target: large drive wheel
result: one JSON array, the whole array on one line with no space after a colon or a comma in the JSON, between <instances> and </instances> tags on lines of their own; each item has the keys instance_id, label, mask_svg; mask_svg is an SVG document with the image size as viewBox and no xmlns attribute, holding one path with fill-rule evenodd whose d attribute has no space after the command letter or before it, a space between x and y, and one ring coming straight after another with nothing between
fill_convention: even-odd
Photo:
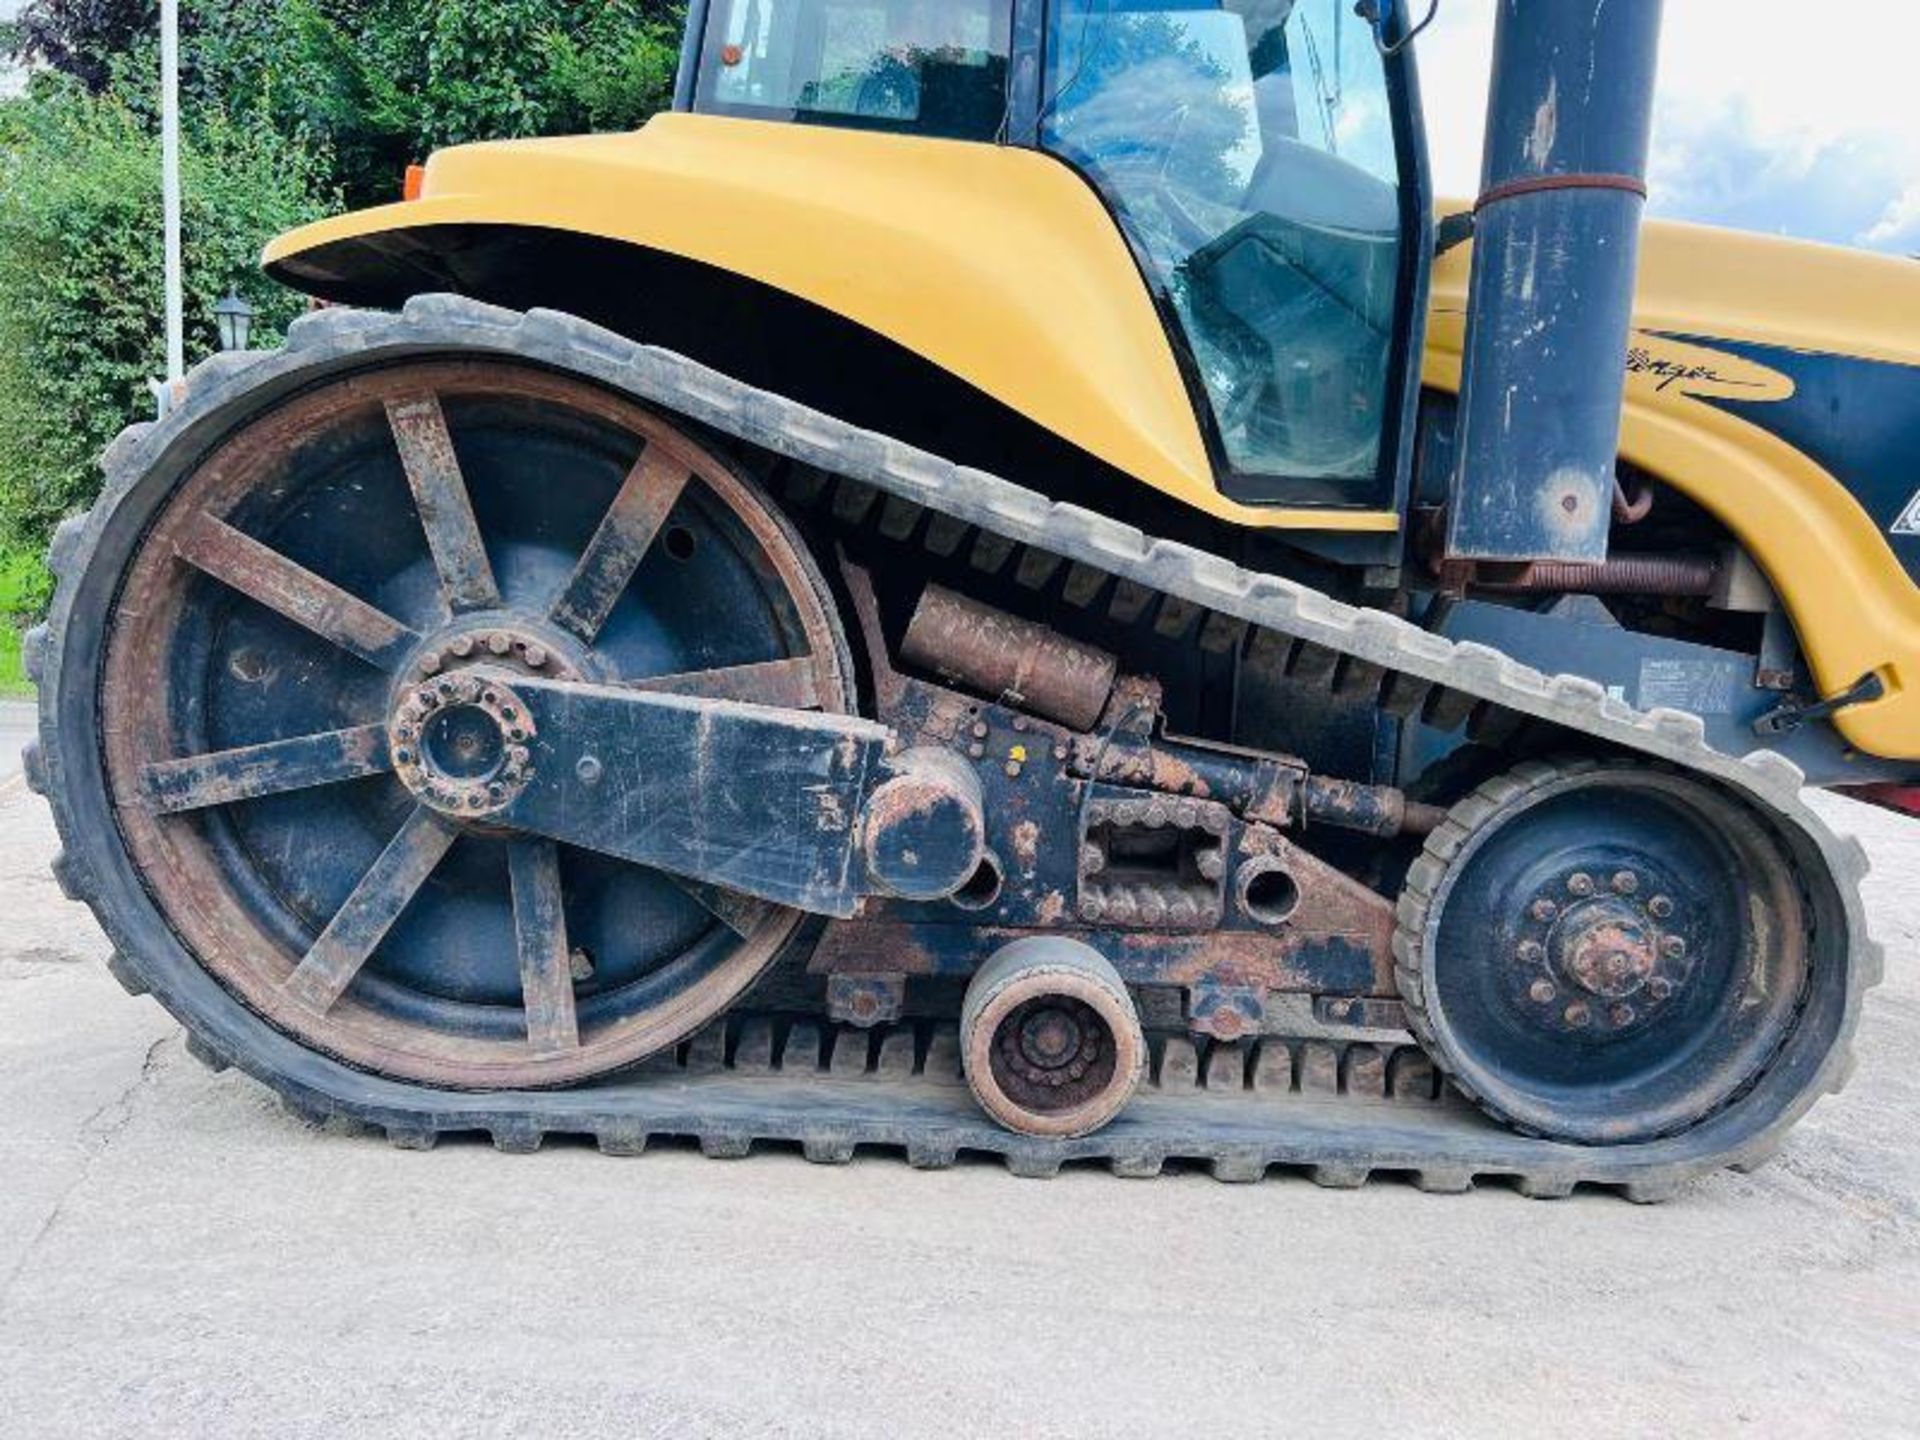
<instances>
[{"instance_id":1,"label":"large drive wheel","mask_svg":"<svg viewBox=\"0 0 1920 1440\"><path fill-rule=\"evenodd\" d=\"M1675 1133L1715 1113L1752 1086L1781 1051L1810 986L1809 908L1788 854L1748 807L1713 785L1669 771L1630 764L1532 765L1484 785L1452 810L1408 878L1396 941L1402 990L1415 1031L1459 1087L1495 1116L1530 1133L1588 1144L1627 1143Z\"/></svg>"},{"instance_id":2,"label":"large drive wheel","mask_svg":"<svg viewBox=\"0 0 1920 1440\"><path fill-rule=\"evenodd\" d=\"M63 721L63 744L85 746L97 724L116 844L144 887L154 914L112 915L115 933L138 935L157 918L233 996L306 1045L381 1075L454 1088L552 1086L607 1073L675 1042L724 1009L764 970L799 923L799 914L543 840L447 817L446 792L512 764L513 723L466 702L461 670L478 663L547 676L843 712L853 704L849 659L822 580L794 534L749 481L645 409L579 381L505 363L422 361L325 382L241 428L178 482L146 503L154 517L137 541L97 547L88 563L119 572L112 612L73 625L98 658L97 712Z\"/></svg>"}]
</instances>

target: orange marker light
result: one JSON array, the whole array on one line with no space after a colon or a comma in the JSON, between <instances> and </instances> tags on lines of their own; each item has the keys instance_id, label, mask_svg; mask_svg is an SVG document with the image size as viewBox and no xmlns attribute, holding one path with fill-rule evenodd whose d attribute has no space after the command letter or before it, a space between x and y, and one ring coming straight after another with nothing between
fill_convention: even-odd
<instances>
[{"instance_id":1,"label":"orange marker light","mask_svg":"<svg viewBox=\"0 0 1920 1440\"><path fill-rule=\"evenodd\" d=\"M728 44L723 47L721 54L722 64L728 67L738 66L744 58L744 48L737 44Z\"/></svg>"},{"instance_id":2,"label":"orange marker light","mask_svg":"<svg viewBox=\"0 0 1920 1440\"><path fill-rule=\"evenodd\" d=\"M425 165L411 164L406 168L403 185L403 199L410 202L420 199L423 192L426 174Z\"/></svg>"}]
</instances>

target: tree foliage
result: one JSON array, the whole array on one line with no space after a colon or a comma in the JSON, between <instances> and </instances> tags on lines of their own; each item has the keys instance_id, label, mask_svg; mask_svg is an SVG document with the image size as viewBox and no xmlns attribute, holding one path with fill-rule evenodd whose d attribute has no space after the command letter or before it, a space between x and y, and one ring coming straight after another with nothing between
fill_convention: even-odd
<instances>
[{"instance_id":1,"label":"tree foliage","mask_svg":"<svg viewBox=\"0 0 1920 1440\"><path fill-rule=\"evenodd\" d=\"M188 356L214 349L212 303L235 286L260 310L256 343L268 343L304 302L258 275L257 254L270 236L329 210L395 199L404 167L440 146L478 139L633 128L670 99L683 5L672 0L181 0ZM19 556L38 553L54 520L93 499L98 451L126 422L152 412L146 380L163 369L157 92L158 0L32 0L12 31L13 52L38 70L24 95L0 101L0 574L20 568ZM20 593L38 596L30 573Z\"/></svg>"},{"instance_id":2,"label":"tree foliage","mask_svg":"<svg viewBox=\"0 0 1920 1440\"><path fill-rule=\"evenodd\" d=\"M0 522L1 552L41 540L59 515L90 502L97 480L95 461L101 449L129 420L153 408L146 380L164 371L158 141L135 114L109 97L42 81L31 103L0 109ZM315 217L324 209L324 182L308 156L269 131L208 118L198 125L183 154L183 225L189 353L206 354L217 345L211 306L235 287L259 309L261 331L268 340L303 306L300 298L270 286L257 271L261 236Z\"/></svg>"}]
</instances>

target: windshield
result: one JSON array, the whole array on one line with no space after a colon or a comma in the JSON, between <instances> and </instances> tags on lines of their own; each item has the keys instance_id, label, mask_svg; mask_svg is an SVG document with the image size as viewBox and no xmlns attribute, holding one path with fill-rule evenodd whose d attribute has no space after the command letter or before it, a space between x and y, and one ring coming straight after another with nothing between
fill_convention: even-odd
<instances>
[{"instance_id":1,"label":"windshield","mask_svg":"<svg viewBox=\"0 0 1920 1440\"><path fill-rule=\"evenodd\" d=\"M1367 499L1380 472L1400 289L1398 164L1384 67L1367 24L1352 14L1351 0L1261 0L1135 5L1119 0L1060 0L1054 11L1043 141L1078 164L1105 192L1177 316L1205 390L1230 467L1236 474L1330 483L1333 498Z\"/></svg>"}]
</instances>

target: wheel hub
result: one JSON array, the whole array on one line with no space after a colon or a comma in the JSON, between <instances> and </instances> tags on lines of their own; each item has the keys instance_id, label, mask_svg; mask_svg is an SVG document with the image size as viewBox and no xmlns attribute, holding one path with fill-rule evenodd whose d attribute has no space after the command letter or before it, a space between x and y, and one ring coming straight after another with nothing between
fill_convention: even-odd
<instances>
[{"instance_id":1,"label":"wheel hub","mask_svg":"<svg viewBox=\"0 0 1920 1440\"><path fill-rule=\"evenodd\" d=\"M1032 1002L1008 1018L1001 1026L997 1039L1006 1065L1019 1082L1038 1091L1056 1090L1082 1080L1100 1057L1104 1027L1098 1015L1086 1003L1064 996Z\"/></svg>"},{"instance_id":2,"label":"wheel hub","mask_svg":"<svg viewBox=\"0 0 1920 1440\"><path fill-rule=\"evenodd\" d=\"M1572 868L1542 882L1526 905L1515 957L1519 965L1525 1008L1535 1021L1551 1031L1610 1039L1644 1027L1682 992L1691 976L1692 964L1674 900L1660 886L1631 868L1608 874Z\"/></svg>"},{"instance_id":3,"label":"wheel hub","mask_svg":"<svg viewBox=\"0 0 1920 1440\"><path fill-rule=\"evenodd\" d=\"M534 770L530 743L538 732L521 698L495 678L453 673L405 691L388 725L389 743L398 778L417 799L445 817L469 821L486 819L504 810L524 789Z\"/></svg>"}]
</instances>

